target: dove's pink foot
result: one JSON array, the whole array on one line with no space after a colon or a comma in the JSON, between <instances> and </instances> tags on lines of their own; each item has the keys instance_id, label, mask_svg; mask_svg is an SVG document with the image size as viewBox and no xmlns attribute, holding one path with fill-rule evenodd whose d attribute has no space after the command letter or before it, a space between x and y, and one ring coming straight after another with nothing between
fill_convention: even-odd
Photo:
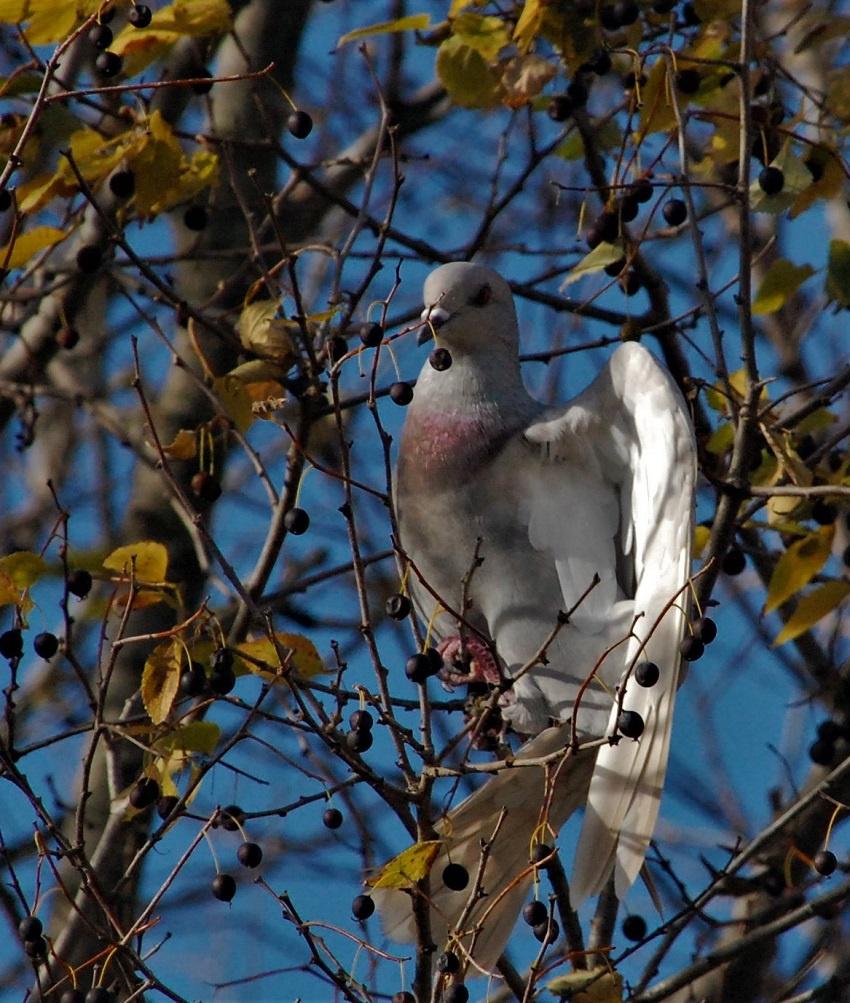
<instances>
[{"instance_id":1,"label":"dove's pink foot","mask_svg":"<svg viewBox=\"0 0 850 1003\"><path fill-rule=\"evenodd\" d=\"M489 649L479 640L472 638L464 642L460 636L453 636L442 641L437 649L444 661L444 667L438 675L441 680L450 685L469 685L475 683L484 683L496 686L502 681L497 663Z\"/></svg>"}]
</instances>

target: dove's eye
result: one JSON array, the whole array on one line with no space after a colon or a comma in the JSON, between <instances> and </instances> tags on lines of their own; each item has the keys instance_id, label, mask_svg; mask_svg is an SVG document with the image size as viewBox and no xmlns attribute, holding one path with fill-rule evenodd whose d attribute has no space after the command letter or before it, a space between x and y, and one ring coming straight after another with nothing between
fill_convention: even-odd
<instances>
[{"instance_id":1,"label":"dove's eye","mask_svg":"<svg viewBox=\"0 0 850 1003\"><path fill-rule=\"evenodd\" d=\"M488 283L484 283L469 299L469 304L476 307L484 307L491 299L492 295L492 291L491 287Z\"/></svg>"}]
</instances>

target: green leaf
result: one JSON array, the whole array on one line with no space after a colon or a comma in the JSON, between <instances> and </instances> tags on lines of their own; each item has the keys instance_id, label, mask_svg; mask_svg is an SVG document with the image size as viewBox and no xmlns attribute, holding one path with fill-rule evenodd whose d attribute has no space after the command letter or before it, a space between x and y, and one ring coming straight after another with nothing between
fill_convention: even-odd
<instances>
[{"instance_id":1,"label":"green leaf","mask_svg":"<svg viewBox=\"0 0 850 1003\"><path fill-rule=\"evenodd\" d=\"M581 278L601 271L607 266L623 259L625 255L623 247L618 243L602 242L581 260L568 274L562 283L561 290Z\"/></svg>"},{"instance_id":2,"label":"green leaf","mask_svg":"<svg viewBox=\"0 0 850 1003\"><path fill-rule=\"evenodd\" d=\"M772 647L777 647L803 634L824 617L836 609L850 594L850 583L842 581L831 581L820 586L801 599L796 608L773 643Z\"/></svg>"},{"instance_id":3,"label":"green leaf","mask_svg":"<svg viewBox=\"0 0 850 1003\"><path fill-rule=\"evenodd\" d=\"M843 308L850 308L850 246L845 241L834 239L830 241L825 290L828 297L836 302Z\"/></svg>"},{"instance_id":4,"label":"green leaf","mask_svg":"<svg viewBox=\"0 0 850 1003\"><path fill-rule=\"evenodd\" d=\"M458 37L452 36L441 44L438 50L436 60L436 73L454 102L461 107L472 108L487 108L495 106L499 101L499 87L495 76L491 71L489 64L480 51L468 44Z\"/></svg>"},{"instance_id":5,"label":"green leaf","mask_svg":"<svg viewBox=\"0 0 850 1003\"><path fill-rule=\"evenodd\" d=\"M783 307L800 286L815 273L815 269L809 264L798 266L781 257L773 262L766 273L753 302L753 314L760 315L774 313Z\"/></svg>"},{"instance_id":6,"label":"green leaf","mask_svg":"<svg viewBox=\"0 0 850 1003\"><path fill-rule=\"evenodd\" d=\"M790 545L778 560L773 572L768 588L766 601L763 612L768 613L776 609L807 585L822 568L830 556L835 527L831 525L823 526Z\"/></svg>"},{"instance_id":7,"label":"green leaf","mask_svg":"<svg viewBox=\"0 0 850 1003\"><path fill-rule=\"evenodd\" d=\"M813 184L813 177L803 160L792 151L791 140L787 140L771 165L779 169L784 173L784 185L781 192L775 195L767 195L759 184L757 178L750 184L750 206L753 211L775 214L785 211L794 203L798 196Z\"/></svg>"},{"instance_id":8,"label":"green leaf","mask_svg":"<svg viewBox=\"0 0 850 1003\"><path fill-rule=\"evenodd\" d=\"M411 30L426 30L430 24L430 14L415 14L396 19L392 21L380 23L351 31L340 37L337 45L341 46L353 41L375 35L394 33Z\"/></svg>"},{"instance_id":9,"label":"green leaf","mask_svg":"<svg viewBox=\"0 0 850 1003\"><path fill-rule=\"evenodd\" d=\"M12 579L16 587L21 590L29 587L47 572L48 566L45 560L35 553L23 551L14 553L0 559L0 566Z\"/></svg>"},{"instance_id":10,"label":"green leaf","mask_svg":"<svg viewBox=\"0 0 850 1003\"><path fill-rule=\"evenodd\" d=\"M547 984L547 988L551 993L568 999L573 1003L622 1003L623 977L607 968L597 968L586 971L578 971L558 976Z\"/></svg>"},{"instance_id":11,"label":"green leaf","mask_svg":"<svg viewBox=\"0 0 850 1003\"><path fill-rule=\"evenodd\" d=\"M510 42L510 36L502 18L467 13L457 16L452 25L452 34L477 51L489 62L495 61L499 54Z\"/></svg>"}]
</instances>

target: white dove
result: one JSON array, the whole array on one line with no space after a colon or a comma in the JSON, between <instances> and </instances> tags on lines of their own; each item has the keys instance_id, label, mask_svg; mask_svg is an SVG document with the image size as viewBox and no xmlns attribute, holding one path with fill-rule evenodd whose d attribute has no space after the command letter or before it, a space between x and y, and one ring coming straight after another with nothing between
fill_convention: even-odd
<instances>
[{"instance_id":1,"label":"white dove","mask_svg":"<svg viewBox=\"0 0 850 1003\"><path fill-rule=\"evenodd\" d=\"M696 469L695 442L686 404L668 372L638 343L621 344L593 384L567 405L550 409L532 399L523 385L518 354L518 325L511 291L501 276L481 264L451 263L436 269L425 282L423 320L452 358L448 369L424 365L404 425L397 467L396 500L402 548L411 561L410 588L418 612L430 625L447 662L463 637L474 678L514 680L500 697L501 716L522 736L533 736L519 749L518 760L545 756L569 748L573 716L579 742L606 737L614 740L544 766L514 766L493 776L438 825L444 845L431 873L431 930L438 943L451 936L482 969L492 970L512 931L533 877L528 855L536 842L549 842L573 811L586 806L570 884L573 905L602 890L613 871L617 897L623 897L641 869L657 816L668 756L675 694L680 680L680 641L686 632ZM376 890L385 931L394 940L415 940L410 892ZM448 861L464 865L472 878L466 891L446 889L440 877ZM479 879L484 895L469 901L482 858L482 840L489 840L504 808L507 812ZM569 620L545 646L563 613L572 610ZM622 710L640 715L623 725Z\"/></svg>"}]
</instances>

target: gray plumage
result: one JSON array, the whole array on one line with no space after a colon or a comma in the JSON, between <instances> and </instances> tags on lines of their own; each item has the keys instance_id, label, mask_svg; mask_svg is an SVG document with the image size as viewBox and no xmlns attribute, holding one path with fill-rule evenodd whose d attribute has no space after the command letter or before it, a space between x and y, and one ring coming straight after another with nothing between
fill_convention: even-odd
<instances>
[{"instance_id":1,"label":"gray plumage","mask_svg":"<svg viewBox=\"0 0 850 1003\"><path fill-rule=\"evenodd\" d=\"M617 687L637 661L656 661L662 678L648 689L629 679L621 706L642 714L644 735L565 759L558 770L546 827L538 829L547 788L546 773L539 767L509 769L493 777L442 822L446 854L432 869L432 923L438 940L456 933L482 969L491 969L506 943L530 885L529 853L533 840L548 842L574 810L587 805L572 875L573 904L600 891L613 871L620 897L637 877L654 827L665 772L680 663L678 645L685 629L696 465L694 441L686 406L669 374L646 349L632 342L619 347L594 383L565 407L547 408L531 398L523 385L518 357L518 328L511 290L498 274L480 265L457 263L439 267L425 282L423 318L452 357L452 367L440 372L425 363L407 414L397 466L396 497L402 545L430 590L412 573L409 584L418 611L440 640L458 634L458 623L434 600L433 591L452 609L462 609L462 580L469 578L467 620L495 645L505 675L514 677L551 633L560 612L573 608L597 574L600 579L546 651L546 660L520 676L502 699L501 713L519 734L534 736L520 749L520 757L538 757L566 747L577 695L596 666L596 677L583 690L575 722L581 739L615 735ZM466 919L463 932L454 929L468 895L443 888L438 878L448 857L477 873L481 839L490 837L502 807L509 812L482 877L487 896ZM404 892L379 891L378 901L387 933L396 940L413 939L410 899ZM478 540L480 563L469 577Z\"/></svg>"}]
</instances>

